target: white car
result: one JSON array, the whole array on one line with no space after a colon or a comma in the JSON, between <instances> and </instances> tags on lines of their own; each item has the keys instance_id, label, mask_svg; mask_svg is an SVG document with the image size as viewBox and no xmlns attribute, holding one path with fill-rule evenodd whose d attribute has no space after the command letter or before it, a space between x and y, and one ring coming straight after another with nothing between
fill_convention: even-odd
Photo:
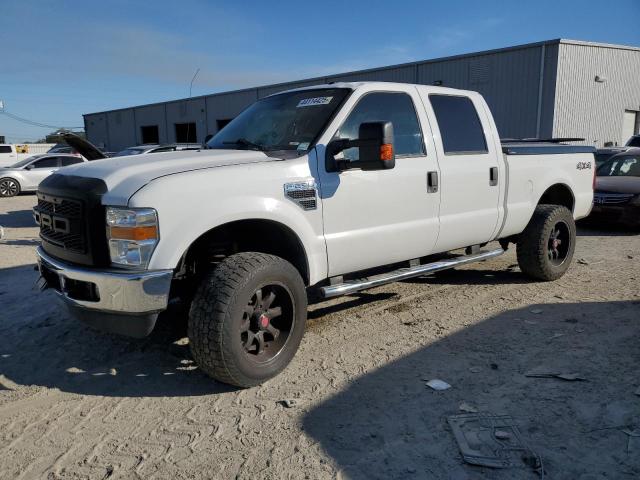
<instances>
[{"instance_id":1,"label":"white car","mask_svg":"<svg viewBox=\"0 0 640 480\"><path fill-rule=\"evenodd\" d=\"M521 271L532 279L548 281L560 278L570 266L576 243L575 220L587 216L593 204L594 148L557 142L501 141L487 104L479 93L432 86L392 83L364 82L323 85L283 92L256 101L209 141L206 149L118 158L70 167L47 178L38 189L38 205L33 213L40 224L39 270L47 285L57 291L75 316L98 328L134 336L147 336L169 303L188 312L189 343L194 358L202 370L222 382L244 387L260 384L284 369L297 351L305 326L308 300L333 297L501 255L514 242ZM445 253L465 248L466 252L450 256ZM500 244L482 251L493 240Z\"/></svg>"},{"instance_id":2,"label":"white car","mask_svg":"<svg viewBox=\"0 0 640 480\"><path fill-rule=\"evenodd\" d=\"M15 196L22 192L31 191L35 191L42 180L60 168L84 162L86 161L82 156L69 154L43 154L32 156L15 163L8 167L0 168L0 197L10 197Z\"/></svg>"},{"instance_id":3,"label":"white car","mask_svg":"<svg viewBox=\"0 0 640 480\"><path fill-rule=\"evenodd\" d=\"M18 161L18 155L16 150L15 145L9 144L0 144L0 167L10 166Z\"/></svg>"},{"instance_id":4,"label":"white car","mask_svg":"<svg viewBox=\"0 0 640 480\"><path fill-rule=\"evenodd\" d=\"M117 153L115 157L138 155L176 151L191 150L197 150L202 148L202 145L196 144L165 144L161 145L157 144L146 144L144 145L135 146L127 148Z\"/></svg>"}]
</instances>

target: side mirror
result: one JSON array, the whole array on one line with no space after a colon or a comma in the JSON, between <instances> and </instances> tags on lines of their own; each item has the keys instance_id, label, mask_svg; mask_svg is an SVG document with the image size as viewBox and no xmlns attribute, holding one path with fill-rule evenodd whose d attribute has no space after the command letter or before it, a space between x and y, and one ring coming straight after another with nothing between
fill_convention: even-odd
<instances>
[{"instance_id":1,"label":"side mirror","mask_svg":"<svg viewBox=\"0 0 640 480\"><path fill-rule=\"evenodd\" d=\"M34 168L33 165L29 165L25 167L25 170L32 170Z\"/></svg>"},{"instance_id":2,"label":"side mirror","mask_svg":"<svg viewBox=\"0 0 640 480\"><path fill-rule=\"evenodd\" d=\"M368 122L360 124L358 139L353 140L345 139L336 139L328 144L326 150L326 165L327 171L338 171L355 168L366 170L381 170L395 168L395 158L393 142L393 126L391 122ZM344 150L355 147L359 148L359 159L354 161L344 160L336 160L335 155Z\"/></svg>"}]
</instances>

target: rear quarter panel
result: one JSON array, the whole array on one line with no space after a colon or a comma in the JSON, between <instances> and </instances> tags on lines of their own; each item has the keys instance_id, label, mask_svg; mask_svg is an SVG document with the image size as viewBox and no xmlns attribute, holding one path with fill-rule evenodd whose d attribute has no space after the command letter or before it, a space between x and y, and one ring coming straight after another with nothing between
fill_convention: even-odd
<instances>
[{"instance_id":1,"label":"rear quarter panel","mask_svg":"<svg viewBox=\"0 0 640 480\"><path fill-rule=\"evenodd\" d=\"M522 232L528 223L540 199L547 189L557 184L565 185L571 190L574 200L573 216L576 220L587 216L591 209L593 201L593 178L595 166L595 160L592 153L573 153L570 154L510 155L504 154L507 173L507 182L504 208L506 212L502 228L497 238L502 238ZM590 163L590 168L584 166Z\"/></svg>"}]
</instances>

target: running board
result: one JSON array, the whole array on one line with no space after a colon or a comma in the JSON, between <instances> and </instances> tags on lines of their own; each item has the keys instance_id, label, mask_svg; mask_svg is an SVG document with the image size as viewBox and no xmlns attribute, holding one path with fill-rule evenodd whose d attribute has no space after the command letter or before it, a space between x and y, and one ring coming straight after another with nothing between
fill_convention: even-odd
<instances>
[{"instance_id":1,"label":"running board","mask_svg":"<svg viewBox=\"0 0 640 480\"><path fill-rule=\"evenodd\" d=\"M461 256L418 266L398 269L390 272L365 278L347 281L343 283L321 287L320 292L323 298L329 298L344 295L394 282L416 277L452 268L458 266L481 261L496 257L504 253L504 249L500 248L489 251L482 251L474 254Z\"/></svg>"}]
</instances>

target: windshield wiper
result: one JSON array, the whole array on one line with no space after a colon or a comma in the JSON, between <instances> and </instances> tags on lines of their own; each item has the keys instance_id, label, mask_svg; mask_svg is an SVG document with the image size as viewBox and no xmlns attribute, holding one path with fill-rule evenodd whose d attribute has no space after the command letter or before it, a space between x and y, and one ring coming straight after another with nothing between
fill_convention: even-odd
<instances>
[{"instance_id":1,"label":"windshield wiper","mask_svg":"<svg viewBox=\"0 0 640 480\"><path fill-rule=\"evenodd\" d=\"M233 145L244 146L255 150L264 151L265 147L259 144L250 141L245 138L239 138L233 141L223 141L222 144L225 145Z\"/></svg>"}]
</instances>

